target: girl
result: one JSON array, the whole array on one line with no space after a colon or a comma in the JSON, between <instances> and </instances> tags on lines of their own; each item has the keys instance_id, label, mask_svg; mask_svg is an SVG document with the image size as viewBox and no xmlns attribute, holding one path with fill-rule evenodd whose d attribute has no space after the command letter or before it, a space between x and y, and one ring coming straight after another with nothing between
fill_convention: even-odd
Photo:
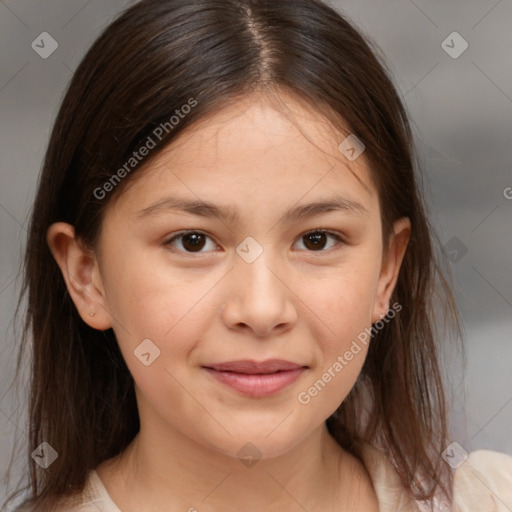
<instances>
[{"instance_id":1,"label":"girl","mask_svg":"<svg viewBox=\"0 0 512 512\"><path fill-rule=\"evenodd\" d=\"M444 395L436 346L435 312L446 311L457 328L457 317L449 287L434 256L432 237L416 181L412 138L405 110L384 68L366 41L344 18L318 0L269 1L245 0L144 0L127 9L97 40L75 73L56 119L35 201L26 256L24 293L29 293L24 347L31 343L33 361L30 401L30 493L20 510L131 512L158 511L415 511L420 510L503 511L512 509L512 458L491 452L466 453L448 438Z\"/></svg>"}]
</instances>

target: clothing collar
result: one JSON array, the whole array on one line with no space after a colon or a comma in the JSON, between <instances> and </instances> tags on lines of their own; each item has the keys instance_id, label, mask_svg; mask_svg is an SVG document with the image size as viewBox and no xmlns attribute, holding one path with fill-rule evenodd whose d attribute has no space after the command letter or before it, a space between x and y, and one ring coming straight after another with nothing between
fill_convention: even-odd
<instances>
[{"instance_id":1,"label":"clothing collar","mask_svg":"<svg viewBox=\"0 0 512 512\"><path fill-rule=\"evenodd\" d=\"M365 442L360 442L357 446L365 467L371 479L379 504L379 512L421 512L418 503L409 494L402 484L398 473L384 453Z\"/></svg>"}]
</instances>

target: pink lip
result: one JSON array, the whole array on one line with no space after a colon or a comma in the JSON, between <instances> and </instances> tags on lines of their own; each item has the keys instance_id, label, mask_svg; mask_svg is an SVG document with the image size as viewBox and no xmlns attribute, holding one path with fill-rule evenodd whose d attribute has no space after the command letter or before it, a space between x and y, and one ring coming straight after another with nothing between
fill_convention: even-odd
<instances>
[{"instance_id":1,"label":"pink lip","mask_svg":"<svg viewBox=\"0 0 512 512\"><path fill-rule=\"evenodd\" d=\"M294 383L306 368L305 366L287 361L272 359L260 363L253 361L247 360L216 364L203 367L207 372L221 382L240 392L252 397L262 397L272 395Z\"/></svg>"}]
</instances>

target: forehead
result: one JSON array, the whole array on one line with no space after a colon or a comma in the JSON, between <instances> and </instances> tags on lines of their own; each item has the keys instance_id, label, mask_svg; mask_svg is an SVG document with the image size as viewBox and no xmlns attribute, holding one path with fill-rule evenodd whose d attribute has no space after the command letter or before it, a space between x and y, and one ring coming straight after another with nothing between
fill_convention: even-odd
<instances>
[{"instance_id":1,"label":"forehead","mask_svg":"<svg viewBox=\"0 0 512 512\"><path fill-rule=\"evenodd\" d=\"M377 196L364 154L354 161L349 161L337 146L350 132L336 129L310 106L293 97L284 95L270 96L254 95L240 99L217 112L200 120L186 130L146 166L138 170L134 182L121 196L122 202L140 202L141 197L147 203L158 198L165 191L179 191L197 199L221 197L234 203L257 198L271 200L286 197L293 203L312 198L328 191L362 203L370 210Z\"/></svg>"}]
</instances>

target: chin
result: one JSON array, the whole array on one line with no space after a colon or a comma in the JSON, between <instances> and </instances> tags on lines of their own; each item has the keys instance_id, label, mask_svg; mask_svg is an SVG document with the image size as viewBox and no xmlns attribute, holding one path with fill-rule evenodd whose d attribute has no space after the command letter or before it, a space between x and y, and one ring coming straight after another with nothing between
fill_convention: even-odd
<instances>
[{"instance_id":1,"label":"chin","mask_svg":"<svg viewBox=\"0 0 512 512\"><path fill-rule=\"evenodd\" d=\"M210 439L205 443L208 447L223 455L240 460L240 462L249 460L272 459L286 454L300 443L308 434L298 435L298 429L283 428L279 432L280 426L273 431L270 429L256 430L253 423L252 428L245 429L241 428L236 432L231 427L230 432L233 437L225 436L217 442Z\"/></svg>"}]
</instances>

